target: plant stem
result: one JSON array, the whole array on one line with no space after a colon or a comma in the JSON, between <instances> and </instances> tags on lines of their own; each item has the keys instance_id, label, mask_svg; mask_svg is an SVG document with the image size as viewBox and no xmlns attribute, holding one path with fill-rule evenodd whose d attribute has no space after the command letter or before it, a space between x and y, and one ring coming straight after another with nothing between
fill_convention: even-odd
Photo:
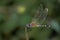
<instances>
[{"instance_id":1,"label":"plant stem","mask_svg":"<svg viewBox=\"0 0 60 40\"><path fill-rule=\"evenodd\" d=\"M27 29L27 27L25 27L25 32L26 40L29 40Z\"/></svg>"}]
</instances>

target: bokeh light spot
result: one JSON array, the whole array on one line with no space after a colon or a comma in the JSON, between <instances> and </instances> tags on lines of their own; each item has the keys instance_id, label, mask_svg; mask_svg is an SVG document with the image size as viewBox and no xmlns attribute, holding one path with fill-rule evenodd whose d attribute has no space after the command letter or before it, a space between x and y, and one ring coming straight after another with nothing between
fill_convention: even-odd
<instances>
[{"instance_id":1,"label":"bokeh light spot","mask_svg":"<svg viewBox=\"0 0 60 40\"><path fill-rule=\"evenodd\" d=\"M19 6L18 5L17 10L19 14L23 14L26 10L26 7L24 6Z\"/></svg>"}]
</instances>

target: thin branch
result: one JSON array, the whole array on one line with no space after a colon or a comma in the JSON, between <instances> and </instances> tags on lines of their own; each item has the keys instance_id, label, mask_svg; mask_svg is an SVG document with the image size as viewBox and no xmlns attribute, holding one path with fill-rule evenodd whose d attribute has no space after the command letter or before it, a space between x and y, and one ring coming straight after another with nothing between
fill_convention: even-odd
<instances>
[{"instance_id":1,"label":"thin branch","mask_svg":"<svg viewBox=\"0 0 60 40\"><path fill-rule=\"evenodd\" d=\"M25 32L26 40L29 40L27 29L27 27L25 27Z\"/></svg>"}]
</instances>

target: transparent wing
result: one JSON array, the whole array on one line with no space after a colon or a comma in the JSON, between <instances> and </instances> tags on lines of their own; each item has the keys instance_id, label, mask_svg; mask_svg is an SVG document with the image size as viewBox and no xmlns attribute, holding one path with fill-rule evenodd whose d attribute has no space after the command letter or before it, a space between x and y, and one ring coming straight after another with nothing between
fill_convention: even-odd
<instances>
[{"instance_id":1,"label":"transparent wing","mask_svg":"<svg viewBox=\"0 0 60 40\"><path fill-rule=\"evenodd\" d=\"M32 26L30 27L38 25L39 24L39 25L44 23L44 22L46 19L48 12L48 8L44 8L44 5L42 4L41 3L37 10L34 17L33 16L32 22L27 26ZM40 21L41 22L39 22L39 21Z\"/></svg>"},{"instance_id":2,"label":"transparent wing","mask_svg":"<svg viewBox=\"0 0 60 40\"><path fill-rule=\"evenodd\" d=\"M40 20L41 21L40 24L41 24L46 20L47 14L48 13L47 10L49 8L43 8L43 4L41 4L39 8L38 7L37 12L34 19L38 22Z\"/></svg>"}]
</instances>

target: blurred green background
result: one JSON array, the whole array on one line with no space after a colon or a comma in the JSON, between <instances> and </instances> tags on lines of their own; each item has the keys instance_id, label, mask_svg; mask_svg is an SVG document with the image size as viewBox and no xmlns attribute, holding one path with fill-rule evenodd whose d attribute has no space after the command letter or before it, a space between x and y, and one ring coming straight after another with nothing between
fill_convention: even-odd
<instances>
[{"instance_id":1,"label":"blurred green background","mask_svg":"<svg viewBox=\"0 0 60 40\"><path fill-rule=\"evenodd\" d=\"M0 0L0 40L60 40L60 0ZM47 20L45 20L44 25L46 22L46 24L50 23L48 24L52 26L50 28L42 27L38 28L40 27L36 28L38 27L28 28L25 26L25 25L31 22L38 8L38 6L39 8L41 3L43 3L45 6L46 7L48 8L48 13ZM39 22L40 23L41 23L40 19ZM27 29L25 29L26 27Z\"/></svg>"}]
</instances>

